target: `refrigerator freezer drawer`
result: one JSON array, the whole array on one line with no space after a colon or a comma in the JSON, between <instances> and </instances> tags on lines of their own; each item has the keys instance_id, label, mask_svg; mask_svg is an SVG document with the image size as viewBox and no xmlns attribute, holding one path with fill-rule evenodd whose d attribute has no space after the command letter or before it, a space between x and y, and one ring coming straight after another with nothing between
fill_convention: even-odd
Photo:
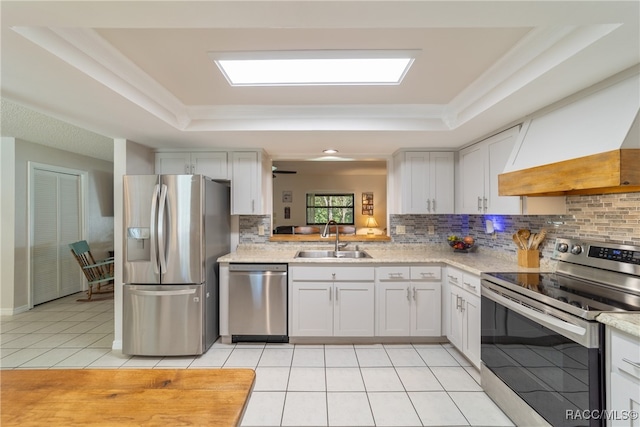
<instances>
[{"instance_id":1,"label":"refrigerator freezer drawer","mask_svg":"<svg viewBox=\"0 0 640 427\"><path fill-rule=\"evenodd\" d=\"M190 285L124 285L123 316L123 353L131 355L156 356L173 356L201 354L206 351L204 341L204 285L200 284Z\"/></svg>"}]
</instances>

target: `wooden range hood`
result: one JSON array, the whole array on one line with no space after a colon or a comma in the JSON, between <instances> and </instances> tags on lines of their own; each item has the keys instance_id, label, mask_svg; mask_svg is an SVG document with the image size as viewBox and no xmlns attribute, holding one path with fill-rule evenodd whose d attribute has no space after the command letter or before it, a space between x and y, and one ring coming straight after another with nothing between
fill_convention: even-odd
<instances>
[{"instance_id":1,"label":"wooden range hood","mask_svg":"<svg viewBox=\"0 0 640 427\"><path fill-rule=\"evenodd\" d=\"M635 67L627 73L623 73L572 98L567 99L524 122L508 163L503 172L498 177L498 192L500 196L553 196L640 192L640 100L638 96L640 88L640 68Z\"/></svg>"},{"instance_id":2,"label":"wooden range hood","mask_svg":"<svg viewBox=\"0 0 640 427\"><path fill-rule=\"evenodd\" d=\"M498 177L499 196L514 196L518 195L539 196L576 195L614 193L640 192L640 149L620 149L602 153L501 174Z\"/></svg>"}]
</instances>

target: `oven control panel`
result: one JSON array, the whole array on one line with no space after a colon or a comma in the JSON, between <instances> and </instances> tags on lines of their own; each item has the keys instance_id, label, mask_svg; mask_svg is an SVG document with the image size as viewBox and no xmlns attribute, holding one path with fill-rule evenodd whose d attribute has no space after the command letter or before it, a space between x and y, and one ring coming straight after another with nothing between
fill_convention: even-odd
<instances>
[{"instance_id":1,"label":"oven control panel","mask_svg":"<svg viewBox=\"0 0 640 427\"><path fill-rule=\"evenodd\" d=\"M612 260L626 263L635 264L640 264L640 251L619 249L601 246L590 246L588 255L589 257Z\"/></svg>"},{"instance_id":2,"label":"oven control panel","mask_svg":"<svg viewBox=\"0 0 640 427\"><path fill-rule=\"evenodd\" d=\"M602 242L588 241L566 238L557 238L555 244L553 258L558 260L591 267L595 267L640 276L640 246L624 245L614 243Z\"/></svg>"}]
</instances>

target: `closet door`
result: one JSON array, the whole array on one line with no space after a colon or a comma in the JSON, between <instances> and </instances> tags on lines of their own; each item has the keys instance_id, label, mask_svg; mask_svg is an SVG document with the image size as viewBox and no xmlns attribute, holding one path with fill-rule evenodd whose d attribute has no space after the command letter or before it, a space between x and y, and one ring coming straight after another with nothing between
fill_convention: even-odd
<instances>
[{"instance_id":1,"label":"closet door","mask_svg":"<svg viewBox=\"0 0 640 427\"><path fill-rule=\"evenodd\" d=\"M33 305L38 304L81 291L83 283L83 277L79 266L71 254L68 244L81 239L81 219L80 176L36 168L33 170L31 187L33 196L31 209L32 225L31 269L32 273Z\"/></svg>"}]
</instances>

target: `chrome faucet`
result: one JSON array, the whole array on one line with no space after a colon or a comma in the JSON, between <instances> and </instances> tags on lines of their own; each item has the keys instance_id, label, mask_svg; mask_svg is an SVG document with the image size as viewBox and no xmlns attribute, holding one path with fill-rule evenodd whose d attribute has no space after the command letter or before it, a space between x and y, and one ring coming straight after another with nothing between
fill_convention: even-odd
<instances>
[{"instance_id":1,"label":"chrome faucet","mask_svg":"<svg viewBox=\"0 0 640 427\"><path fill-rule=\"evenodd\" d=\"M336 221L334 220L329 220L325 225L323 231L321 235L322 237L326 237L328 236L329 226L331 225L335 225L335 253L339 252L340 247L339 242L339 234L338 225Z\"/></svg>"}]
</instances>

